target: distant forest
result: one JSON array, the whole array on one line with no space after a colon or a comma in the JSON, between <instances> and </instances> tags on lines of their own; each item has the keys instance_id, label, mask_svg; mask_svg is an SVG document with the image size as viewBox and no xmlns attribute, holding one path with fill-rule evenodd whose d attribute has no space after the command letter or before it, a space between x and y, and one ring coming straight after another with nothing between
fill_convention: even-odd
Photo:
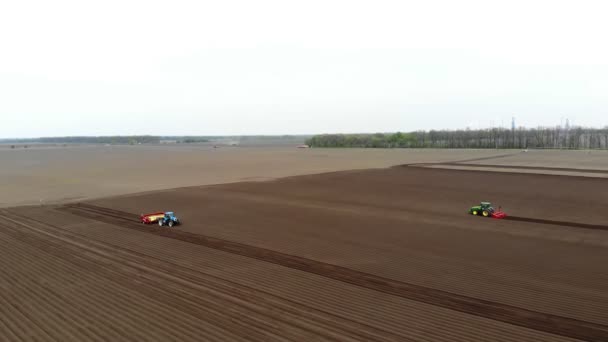
<instances>
[{"instance_id":1,"label":"distant forest","mask_svg":"<svg viewBox=\"0 0 608 342\"><path fill-rule=\"evenodd\" d=\"M577 127L572 128L554 127L544 127L529 129L521 127L516 129L497 128L473 130L469 129L461 130L442 130L420 131L404 133L348 134L326 134L314 136L307 140L306 144L312 147L349 147L372 148L490 148L515 149L538 148L563 149L608 149L608 127L603 129L597 129Z\"/></svg>"}]
</instances>

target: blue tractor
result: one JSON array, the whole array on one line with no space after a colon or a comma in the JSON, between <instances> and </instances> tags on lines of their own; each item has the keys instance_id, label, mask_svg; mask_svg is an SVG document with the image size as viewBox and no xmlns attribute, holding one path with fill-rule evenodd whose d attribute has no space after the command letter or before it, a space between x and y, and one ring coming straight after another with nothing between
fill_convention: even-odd
<instances>
[{"instance_id":1,"label":"blue tractor","mask_svg":"<svg viewBox=\"0 0 608 342\"><path fill-rule=\"evenodd\" d=\"M166 212L163 217L158 220L158 223L160 227L165 226L172 227L175 225L179 225L180 223L179 219L177 218L173 212Z\"/></svg>"}]
</instances>

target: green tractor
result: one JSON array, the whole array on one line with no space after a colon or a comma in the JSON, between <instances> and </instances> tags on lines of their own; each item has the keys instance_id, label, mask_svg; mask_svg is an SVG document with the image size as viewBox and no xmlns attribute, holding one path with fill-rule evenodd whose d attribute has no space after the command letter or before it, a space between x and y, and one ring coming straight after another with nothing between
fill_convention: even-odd
<instances>
[{"instance_id":1,"label":"green tractor","mask_svg":"<svg viewBox=\"0 0 608 342\"><path fill-rule=\"evenodd\" d=\"M500 210L500 206L498 210L494 209L491 204L492 203L486 202L481 202L480 205L471 207L469 210L469 214L476 215L480 215L484 217L488 217L500 219L506 217L506 214Z\"/></svg>"}]
</instances>

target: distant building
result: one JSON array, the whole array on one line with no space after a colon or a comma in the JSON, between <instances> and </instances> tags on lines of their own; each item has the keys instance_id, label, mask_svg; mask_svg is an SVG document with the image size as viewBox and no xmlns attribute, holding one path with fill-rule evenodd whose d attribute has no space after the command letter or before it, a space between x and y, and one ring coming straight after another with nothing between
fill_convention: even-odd
<instances>
[{"instance_id":1,"label":"distant building","mask_svg":"<svg viewBox=\"0 0 608 342\"><path fill-rule=\"evenodd\" d=\"M301 149L310 148L310 146L305 144L301 145L298 145L297 148L303 148Z\"/></svg>"}]
</instances>

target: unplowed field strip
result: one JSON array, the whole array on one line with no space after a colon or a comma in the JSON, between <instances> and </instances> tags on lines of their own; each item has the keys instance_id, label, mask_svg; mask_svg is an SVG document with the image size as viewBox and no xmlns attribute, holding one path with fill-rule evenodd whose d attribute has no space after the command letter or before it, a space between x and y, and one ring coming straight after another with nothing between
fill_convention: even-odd
<instances>
[{"instance_id":1,"label":"unplowed field strip","mask_svg":"<svg viewBox=\"0 0 608 342\"><path fill-rule=\"evenodd\" d=\"M608 174L608 170L596 169L571 168L557 167L535 166L516 165L502 164L486 164L468 163L472 161L466 161L464 162L445 162L433 164L426 164L429 165L441 165L462 166L482 168L502 168L511 169L534 170L561 171L573 172L596 173Z\"/></svg>"},{"instance_id":2,"label":"unplowed field strip","mask_svg":"<svg viewBox=\"0 0 608 342\"><path fill-rule=\"evenodd\" d=\"M528 328L564 336L591 341L602 341L608 334L608 326L539 312L460 295L381 277L338 266L248 245L196 234L175 230L159 228L151 228L135 222L137 216L128 213L84 204L67 206L63 209L72 213L97 220L200 245L211 248L252 258L311 273L381 292L437 306Z\"/></svg>"}]
</instances>

